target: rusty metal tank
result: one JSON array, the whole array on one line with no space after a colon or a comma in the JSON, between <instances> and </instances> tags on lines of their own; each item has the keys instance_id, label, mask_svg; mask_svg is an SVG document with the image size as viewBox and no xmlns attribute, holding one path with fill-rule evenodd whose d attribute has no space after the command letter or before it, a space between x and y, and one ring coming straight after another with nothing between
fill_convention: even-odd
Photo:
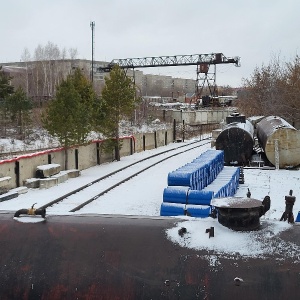
<instances>
[{"instance_id":1,"label":"rusty metal tank","mask_svg":"<svg viewBox=\"0 0 300 300\"><path fill-rule=\"evenodd\" d=\"M224 160L225 164L232 165L241 165L246 164L250 159L253 151L253 147L254 139L253 141L254 132L254 128L252 124L247 120L245 120L245 123L241 122L233 122L226 125L219 135L216 140L215 146L217 150L224 150Z\"/></svg>"},{"instance_id":2,"label":"rusty metal tank","mask_svg":"<svg viewBox=\"0 0 300 300\"><path fill-rule=\"evenodd\" d=\"M175 226L180 219L155 217L149 218L144 217L87 215L75 216L49 216L45 221L37 223L23 223L14 219L14 212L0 213L0 300L42 299L46 300L77 299L108 299L112 300L121 299L135 300L146 299L242 299L246 300L259 299L300 299L299 279L300 265L293 260L279 261L274 252L269 259L251 258L243 259L239 256L233 261L222 255L218 256L218 265L212 265L208 257L216 258L213 251L202 249L195 250L180 246L167 239L166 230ZM296 226L281 238L299 245L300 226ZM244 283L237 287L234 280L237 276L244 279ZM214 239L220 238L222 233L216 230Z\"/></svg>"},{"instance_id":3,"label":"rusty metal tank","mask_svg":"<svg viewBox=\"0 0 300 300\"><path fill-rule=\"evenodd\" d=\"M294 167L300 164L300 132L297 130L290 124L286 121L280 117L276 116L269 116L262 119L257 125L257 137L260 144L264 150L266 156L269 161L275 166L276 165L275 150L278 147L278 154L279 168Z\"/></svg>"}]
</instances>

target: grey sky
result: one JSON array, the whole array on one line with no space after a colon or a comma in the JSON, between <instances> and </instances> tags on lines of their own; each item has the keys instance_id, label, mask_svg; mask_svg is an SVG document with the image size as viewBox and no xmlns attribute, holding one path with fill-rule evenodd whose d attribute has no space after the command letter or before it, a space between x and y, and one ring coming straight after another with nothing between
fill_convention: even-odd
<instances>
[{"instance_id":1,"label":"grey sky","mask_svg":"<svg viewBox=\"0 0 300 300\"><path fill-rule=\"evenodd\" d=\"M33 56L36 47L40 44L44 47L49 40L61 49L77 48L79 54L76 58L91 59L91 33L90 22L95 20L95 59L109 61L115 58L134 58L139 57L212 53L222 52L226 57L240 56L241 60L241 68L230 64L217 66L216 80L218 85L240 86L242 78L248 78L253 72L256 66L260 67L263 63L268 64L273 56L279 56L282 61L291 61L299 51L300 5L299 0L192 0L54 0L14 0L6 1L2 0L1 6L0 29L1 42L0 53L0 63L20 61L25 46ZM175 77L196 78L196 67L161 67L160 68L142 69L144 73L165 74Z\"/></svg>"}]
</instances>

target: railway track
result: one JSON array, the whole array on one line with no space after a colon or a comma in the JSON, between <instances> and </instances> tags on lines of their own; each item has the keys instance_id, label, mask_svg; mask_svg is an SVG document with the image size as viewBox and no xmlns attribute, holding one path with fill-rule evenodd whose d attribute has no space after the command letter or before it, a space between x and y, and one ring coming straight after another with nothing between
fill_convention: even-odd
<instances>
[{"instance_id":1,"label":"railway track","mask_svg":"<svg viewBox=\"0 0 300 300\"><path fill-rule=\"evenodd\" d=\"M202 140L179 146L175 148L167 150L139 160L135 162L96 179L65 194L39 207L40 209L47 208L47 213L58 210L63 211L76 212L102 196L108 192L116 188L122 184L130 180L138 175L159 164L166 160L189 151L202 147L210 142L210 140ZM70 210L68 209L64 209L64 205L67 208L74 207Z\"/></svg>"}]
</instances>

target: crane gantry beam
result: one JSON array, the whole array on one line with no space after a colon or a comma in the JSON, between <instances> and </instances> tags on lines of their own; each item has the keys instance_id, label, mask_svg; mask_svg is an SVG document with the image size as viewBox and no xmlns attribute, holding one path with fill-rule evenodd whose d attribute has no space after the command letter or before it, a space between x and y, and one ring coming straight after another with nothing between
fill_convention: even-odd
<instances>
[{"instance_id":1,"label":"crane gantry beam","mask_svg":"<svg viewBox=\"0 0 300 300\"><path fill-rule=\"evenodd\" d=\"M210 54L205 54L183 55L168 56L150 57L138 58L116 59L112 60L107 66L98 68L97 71L102 72L110 72L114 65L118 64L120 68L125 69L130 69L151 67L176 66L202 65L208 65L227 64L231 63L237 66L241 65L240 64L240 58L238 57L228 58L221 53L212 53Z\"/></svg>"}]
</instances>

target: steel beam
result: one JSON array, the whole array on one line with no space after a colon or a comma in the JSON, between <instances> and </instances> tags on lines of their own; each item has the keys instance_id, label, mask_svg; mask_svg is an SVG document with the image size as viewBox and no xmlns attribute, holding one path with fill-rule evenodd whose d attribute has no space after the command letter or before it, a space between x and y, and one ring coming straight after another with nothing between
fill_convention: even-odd
<instances>
[{"instance_id":1,"label":"steel beam","mask_svg":"<svg viewBox=\"0 0 300 300\"><path fill-rule=\"evenodd\" d=\"M110 72L113 66L117 64L123 69L128 69L153 67L184 66L207 64L209 65L224 64L231 63L237 65L235 66L240 66L240 57L227 58L223 53L212 53L210 54L205 54L183 55L168 56L150 57L138 58L116 59L112 60L106 67L100 67L96 70L99 72Z\"/></svg>"}]
</instances>

